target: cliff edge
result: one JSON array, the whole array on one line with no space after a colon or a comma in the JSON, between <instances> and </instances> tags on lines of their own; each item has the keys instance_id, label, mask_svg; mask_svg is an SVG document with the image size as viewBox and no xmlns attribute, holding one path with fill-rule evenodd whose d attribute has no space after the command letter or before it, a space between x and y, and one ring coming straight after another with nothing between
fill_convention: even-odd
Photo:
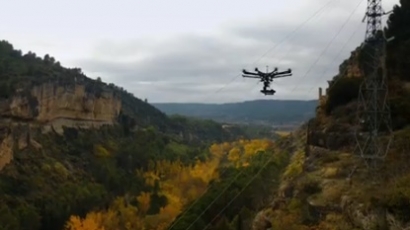
<instances>
[{"instance_id":1,"label":"cliff edge","mask_svg":"<svg viewBox=\"0 0 410 230\"><path fill-rule=\"evenodd\" d=\"M84 84L74 84L70 86L60 84L53 82L48 82L34 87L31 89L25 89L18 91L10 98L0 100L0 115L3 122L31 123L41 125L42 129L46 132L53 129L60 134L63 131L62 126L81 128L98 127L102 125L111 125L115 123L121 111L121 99L112 91L107 90L102 92L98 96L92 92L87 92Z\"/></svg>"}]
</instances>

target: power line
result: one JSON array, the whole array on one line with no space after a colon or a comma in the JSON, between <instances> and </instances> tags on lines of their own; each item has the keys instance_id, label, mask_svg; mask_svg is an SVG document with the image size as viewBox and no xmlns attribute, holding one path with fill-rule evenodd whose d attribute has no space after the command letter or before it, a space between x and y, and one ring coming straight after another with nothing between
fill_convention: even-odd
<instances>
[{"instance_id":1,"label":"power line","mask_svg":"<svg viewBox=\"0 0 410 230\"><path fill-rule=\"evenodd\" d=\"M349 43L357 33L360 30L361 26L361 21L354 31L350 37L346 41L343 45L338 53L334 58L331 63L330 66L334 66L333 65L338 59L345 49ZM315 83L316 83L324 77L329 69L331 68L329 67L324 70L321 76ZM313 88L312 87L309 91L309 93L311 92ZM336 83L336 81L340 79L341 78L337 78L335 82L334 83Z\"/></svg>"},{"instance_id":2,"label":"power line","mask_svg":"<svg viewBox=\"0 0 410 230\"><path fill-rule=\"evenodd\" d=\"M295 44L292 44L287 52L280 58L279 57L278 67L280 64L285 58L283 57L287 57L287 56L293 48L294 48ZM326 11L326 13L330 13L332 11ZM339 1L340 0L336 1L339 2ZM332 10L335 8L331 9Z\"/></svg>"},{"instance_id":3,"label":"power line","mask_svg":"<svg viewBox=\"0 0 410 230\"><path fill-rule=\"evenodd\" d=\"M213 220L223 212L224 212L227 207L242 193L263 170L270 162L271 158L272 160L273 155L272 155L269 161L268 160L265 164L257 173L246 185L224 208L213 218L203 230L205 230L212 224ZM378 9L377 5L377 1L381 4L381 0L367 0L369 1L368 13L374 11ZM376 23L373 23L373 28L371 29L368 28L372 26L368 26L367 35L371 30L374 36L370 36L366 35L366 39L373 38L379 30L376 31L375 25L377 25L377 21ZM373 93L373 104L376 110L378 105L375 101L379 98L376 97L376 93ZM369 76L371 82L367 83L370 85L371 83L375 84L374 73L372 80ZM347 21L348 21L353 14L357 9L360 5L361 1L357 6L355 10L353 12L349 17ZM324 52L322 52L318 59L312 64L315 65L320 58L322 56ZM347 23L347 22L342 26L342 27L334 38L339 34L343 28ZM339 55L344 48L347 43L347 41L339 53ZM333 38L331 41L325 49L325 50L328 48L329 44L333 42ZM374 147L372 150L373 152L373 156L371 157L374 157L374 153L375 149ZM382 78L382 83L385 83L385 79L383 79ZM311 68L307 71L307 72L305 76L307 75ZM383 108L385 109L386 105L384 103ZM375 129L379 126L374 126L373 129ZM386 74L383 74L383 77L385 78ZM333 86L335 85L333 83L333 85L329 87L329 89ZM373 116L377 117L378 113ZM375 17L372 21L376 21ZM373 133L377 134L377 130ZM373 89L374 92L378 89ZM352 38L356 32L351 36ZM374 67L373 65L373 69L377 69ZM374 118L375 121L378 118ZM379 113L381 112L375 111ZM375 122L373 121L373 123L377 123ZM336 57L339 56L338 54ZM373 7L373 9L370 8ZM379 114L382 115L384 114Z\"/></svg>"},{"instance_id":4,"label":"power line","mask_svg":"<svg viewBox=\"0 0 410 230\"><path fill-rule=\"evenodd\" d=\"M295 29L286 36L278 43L267 51L258 59L252 64L256 63L265 56L272 50L279 46L280 44L284 42L293 34L301 28L308 22L314 18L316 16L327 8L331 3L335 1L336 0L330 0L318 10L311 16L303 22ZM171 230L188 211L204 196L211 186L208 186L201 196L186 209L179 218L177 218L169 228L167 228ZM236 76L229 82L224 86L212 94L213 95L219 92L235 80L241 74L239 74ZM239 173L226 188L226 189L230 187L231 183L232 185L236 179L240 174ZM197 221L196 219L194 223Z\"/></svg>"},{"instance_id":5,"label":"power line","mask_svg":"<svg viewBox=\"0 0 410 230\"><path fill-rule=\"evenodd\" d=\"M280 59L279 57L279 61L277 65L278 66L279 66L285 58L285 57L289 56L288 55L295 45L296 44L291 44L289 48L285 54L284 52L284 54ZM259 81L250 89L252 90L256 88L260 83L260 81ZM326 11L326 13L328 13L331 11ZM340 0L336 1L339 2L339 1Z\"/></svg>"},{"instance_id":6,"label":"power line","mask_svg":"<svg viewBox=\"0 0 410 230\"><path fill-rule=\"evenodd\" d=\"M361 4L362 4L363 0L360 0L360 1L352 12L349 16L348 18L342 25L339 29L338 31L325 47L322 51L320 55L318 57L310 67L305 73L302 77L304 79L313 68L325 53L333 42L341 32L350 20ZM297 84L292 90L292 92L297 89L300 84ZM299 81L300 83L300 80Z\"/></svg>"},{"instance_id":7,"label":"power line","mask_svg":"<svg viewBox=\"0 0 410 230\"><path fill-rule=\"evenodd\" d=\"M252 65L254 65L258 62L270 52L275 49L281 44L286 41L289 37L297 31L317 15L327 8L334 0L330 0L324 5L310 17L307 19L291 32L286 36L278 43L274 45L274 46L270 48L264 53L255 61L254 61ZM232 79L222 87L218 89L218 90L211 94L209 95L214 95L218 93L225 88L230 84L241 75L239 74L235 76Z\"/></svg>"},{"instance_id":8,"label":"power line","mask_svg":"<svg viewBox=\"0 0 410 230\"><path fill-rule=\"evenodd\" d=\"M203 230L206 230L212 223L214 219L218 216L237 198L256 178L270 162L273 156L273 153L270 158L265 164L257 173L245 186L226 206L216 215L215 216ZM340 33L344 27L358 8L361 4L363 0L361 0L352 13L351 13L346 21L339 30L337 34L331 40L328 44L325 49L326 50L329 46L335 39ZM188 228L187 230L204 214L207 209L209 209L210 205L208 205L208 206L198 217ZM323 51L319 56L318 58L312 65L316 64L318 59L325 53ZM214 201L221 196L223 194L220 194ZM306 72L305 77L307 74ZM291 90L294 91L294 90L295 89ZM227 186L228 187L231 185ZM213 201L211 204L212 205Z\"/></svg>"},{"instance_id":9,"label":"power line","mask_svg":"<svg viewBox=\"0 0 410 230\"><path fill-rule=\"evenodd\" d=\"M271 154L271 155L264 165L259 169L259 170L248 182L240 191L236 196L232 198L230 202L213 218L203 230L205 230L209 227L210 227L212 223L216 218L218 216L223 213L230 204L232 204L235 199L239 197L239 196L262 172L271 162L275 154Z\"/></svg>"},{"instance_id":10,"label":"power line","mask_svg":"<svg viewBox=\"0 0 410 230\"><path fill-rule=\"evenodd\" d=\"M338 31L332 39L328 42L326 46L322 51L321 53L314 62L305 73L302 77L303 78L305 78L308 74L318 62L320 60L327 50L333 43L339 35L350 20L354 14L358 9L361 4L362 4L363 0L361 0L357 6L354 9L347 19L342 25L339 29ZM300 85L301 84L297 84L291 91L292 92L294 92ZM310 87L312 88L308 91L310 92L315 87ZM354 34L348 39L351 40ZM347 45L347 41L344 45L345 46ZM322 74L324 75L326 71ZM334 62L336 59L335 57ZM342 51L338 52L341 53L341 52ZM256 83L259 84L259 83L260 82ZM359 27L358 30L360 27L359 25Z\"/></svg>"}]
</instances>

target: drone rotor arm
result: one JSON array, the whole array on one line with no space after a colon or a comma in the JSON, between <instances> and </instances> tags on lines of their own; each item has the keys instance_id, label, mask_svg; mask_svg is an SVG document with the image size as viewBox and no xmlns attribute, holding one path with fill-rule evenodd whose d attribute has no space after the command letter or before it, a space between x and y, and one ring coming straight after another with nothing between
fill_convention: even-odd
<instances>
[{"instance_id":1,"label":"drone rotor arm","mask_svg":"<svg viewBox=\"0 0 410 230\"><path fill-rule=\"evenodd\" d=\"M260 77L252 75L244 75L246 74L242 75L243 77L248 78L252 78L259 79Z\"/></svg>"},{"instance_id":2,"label":"drone rotor arm","mask_svg":"<svg viewBox=\"0 0 410 230\"><path fill-rule=\"evenodd\" d=\"M262 76L269 75L266 73L264 73L260 71L257 69L255 69L258 74Z\"/></svg>"},{"instance_id":3,"label":"drone rotor arm","mask_svg":"<svg viewBox=\"0 0 410 230\"><path fill-rule=\"evenodd\" d=\"M244 68L243 71L242 69L243 74L251 75L255 75L255 76L259 74L255 73L253 73L245 70Z\"/></svg>"},{"instance_id":4,"label":"drone rotor arm","mask_svg":"<svg viewBox=\"0 0 410 230\"><path fill-rule=\"evenodd\" d=\"M292 73L291 69L284 71L275 73L278 75L285 74L291 74Z\"/></svg>"},{"instance_id":5,"label":"drone rotor arm","mask_svg":"<svg viewBox=\"0 0 410 230\"><path fill-rule=\"evenodd\" d=\"M279 78L292 76L292 74L284 74L282 75L278 75L271 78L274 79Z\"/></svg>"}]
</instances>

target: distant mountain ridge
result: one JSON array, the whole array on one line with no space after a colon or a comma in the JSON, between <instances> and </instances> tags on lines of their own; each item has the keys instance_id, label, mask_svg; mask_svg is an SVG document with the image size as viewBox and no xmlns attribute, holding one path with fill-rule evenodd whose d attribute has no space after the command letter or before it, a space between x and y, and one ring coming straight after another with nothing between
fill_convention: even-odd
<instances>
[{"instance_id":1,"label":"distant mountain ridge","mask_svg":"<svg viewBox=\"0 0 410 230\"><path fill-rule=\"evenodd\" d=\"M315 109L318 103L318 100L254 100L252 101L248 101L232 103L216 104L194 103L152 103L152 105L168 115L180 115L214 120L219 122L265 124L288 124L299 123L307 120L315 115Z\"/></svg>"}]
</instances>

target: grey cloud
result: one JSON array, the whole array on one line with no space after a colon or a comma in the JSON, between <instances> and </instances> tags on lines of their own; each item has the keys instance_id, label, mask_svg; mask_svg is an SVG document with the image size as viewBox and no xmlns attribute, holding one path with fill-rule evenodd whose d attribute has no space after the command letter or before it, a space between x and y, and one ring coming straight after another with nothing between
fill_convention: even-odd
<instances>
[{"instance_id":1,"label":"grey cloud","mask_svg":"<svg viewBox=\"0 0 410 230\"><path fill-rule=\"evenodd\" d=\"M335 63L331 63L343 44L350 36L359 23L361 18L356 15L312 69L311 66L346 19L356 3L349 1L342 1L340 7L330 12L328 17L323 16L320 20L313 20L274 50L262 58L253 66L252 64L267 50L271 48L300 24L304 17L287 21L274 18L269 22L255 23L251 25L236 25L226 29L219 34L205 36L201 35L186 35L171 39L153 40L139 40L120 43L102 42L95 47L95 51L89 59L77 60L77 64L87 73L94 76L98 73L104 80L109 79L130 91L138 97L147 98L151 101L159 102L174 101L200 101L205 100L215 102L261 98L259 92L261 85L256 86L256 81L240 79L241 68L253 68L257 66L263 70L267 64L272 68L277 65L282 69L292 68L294 72L294 77L277 80L273 85L277 91L277 98L295 98L304 99L316 97L316 87L323 84L335 74L341 61L347 57L352 49L359 45L364 35L364 31L357 34ZM233 77L237 77L234 82L225 87ZM149 86L139 82L153 82ZM222 86L224 89L215 94ZM310 74L304 74L311 68Z\"/></svg>"}]
</instances>

